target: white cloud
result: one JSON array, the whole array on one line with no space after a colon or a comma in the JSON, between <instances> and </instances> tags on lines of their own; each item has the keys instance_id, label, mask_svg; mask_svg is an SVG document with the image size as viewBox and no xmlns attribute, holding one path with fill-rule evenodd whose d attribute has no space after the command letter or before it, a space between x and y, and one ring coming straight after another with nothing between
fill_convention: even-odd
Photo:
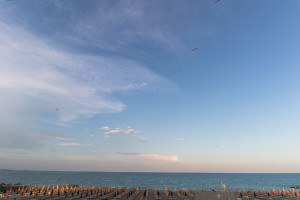
<instances>
[{"instance_id":1,"label":"white cloud","mask_svg":"<svg viewBox=\"0 0 300 200\"><path fill-rule=\"evenodd\" d=\"M141 132L137 130L135 130L131 128L132 129L129 129L123 133L129 135L135 134Z\"/></svg>"},{"instance_id":2,"label":"white cloud","mask_svg":"<svg viewBox=\"0 0 300 200\"><path fill-rule=\"evenodd\" d=\"M105 127L102 127L99 129L104 130L109 130L111 129L107 126L103 126Z\"/></svg>"},{"instance_id":3,"label":"white cloud","mask_svg":"<svg viewBox=\"0 0 300 200\"><path fill-rule=\"evenodd\" d=\"M104 132L104 137L108 139L113 135L120 136L114 138L115 139L117 138L119 141L117 143L121 142L127 140L123 138L121 136L122 135L126 137L130 137L135 138L139 141L146 141L147 139L143 137L135 135L141 132L138 130L133 129L131 126L127 126L127 131L125 128L125 130L121 128L115 128L115 129ZM110 142L116 142L111 140Z\"/></svg>"},{"instance_id":4,"label":"white cloud","mask_svg":"<svg viewBox=\"0 0 300 200\"><path fill-rule=\"evenodd\" d=\"M111 131L109 127L106 126L101 128L103 130L110 130L105 132L104 133L105 135L110 134L117 134L121 133L127 135L133 135L140 132L141 131L136 130L129 126L128 125L127 130L123 130L122 128L116 128L112 130Z\"/></svg>"},{"instance_id":5,"label":"white cloud","mask_svg":"<svg viewBox=\"0 0 300 200\"><path fill-rule=\"evenodd\" d=\"M103 133L106 134L114 134L123 133L124 131L120 129L114 129L116 130L111 130L107 132Z\"/></svg>"}]
</instances>

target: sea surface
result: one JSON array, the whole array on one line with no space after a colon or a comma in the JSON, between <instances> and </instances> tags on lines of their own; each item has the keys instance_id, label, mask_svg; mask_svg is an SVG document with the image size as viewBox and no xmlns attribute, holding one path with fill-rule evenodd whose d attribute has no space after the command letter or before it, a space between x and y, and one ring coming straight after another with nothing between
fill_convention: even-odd
<instances>
[{"instance_id":1,"label":"sea surface","mask_svg":"<svg viewBox=\"0 0 300 200\"><path fill-rule=\"evenodd\" d=\"M217 189L221 189L221 181L225 182L228 189L238 188L241 189L257 189L288 188L295 185L300 185L300 174L290 173L242 173L151 173L117 172L63 172L41 171L22 171L0 170L0 183L9 183L13 184L20 183L23 185L64 185L75 184L79 186L92 186L115 187L125 187L134 188L136 187L154 189L156 188L161 189L169 188L170 189L176 188L183 189L187 188L191 189L196 188L208 190Z\"/></svg>"}]
</instances>

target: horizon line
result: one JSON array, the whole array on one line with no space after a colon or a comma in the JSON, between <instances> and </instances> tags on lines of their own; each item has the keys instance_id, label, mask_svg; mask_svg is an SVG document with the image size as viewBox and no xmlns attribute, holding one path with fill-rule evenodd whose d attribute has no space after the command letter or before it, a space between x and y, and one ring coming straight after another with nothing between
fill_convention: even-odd
<instances>
[{"instance_id":1,"label":"horizon line","mask_svg":"<svg viewBox=\"0 0 300 200\"><path fill-rule=\"evenodd\" d=\"M2 171L27 171L46 172L83 172L102 173L187 173L194 174L198 173L207 174L300 174L300 172L179 172L168 172L160 171L162 172L144 171L96 171L90 170L92 171L80 170L37 170L19 169L0 169L0 173Z\"/></svg>"}]
</instances>

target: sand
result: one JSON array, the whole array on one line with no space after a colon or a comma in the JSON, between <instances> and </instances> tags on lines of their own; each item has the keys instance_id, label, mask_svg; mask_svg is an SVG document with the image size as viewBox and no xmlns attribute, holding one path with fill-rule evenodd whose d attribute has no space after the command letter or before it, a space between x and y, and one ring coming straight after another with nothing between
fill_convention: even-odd
<instances>
[{"instance_id":1,"label":"sand","mask_svg":"<svg viewBox=\"0 0 300 200\"><path fill-rule=\"evenodd\" d=\"M185 200L239 200L246 199L261 200L292 199L300 199L300 198L291 193L282 195L283 194L274 193L269 195L265 193L255 194L258 196L254 197L254 192L244 193L243 197L235 192L202 192L190 190L183 191L179 190L158 190L159 194L158 196L156 190L139 189L137 188L133 189L125 188L78 188L67 189L62 187L60 187L58 196L57 187L53 190L52 198L51 196L52 187L45 194L46 188L33 188L30 192L29 188L26 192L25 187L24 188L23 195L21 195L22 188L21 186L20 190L14 188L13 190L8 189L0 191L0 199L38 199L51 200L67 199L72 200L79 199L91 199L110 200L114 199L119 200Z\"/></svg>"}]
</instances>

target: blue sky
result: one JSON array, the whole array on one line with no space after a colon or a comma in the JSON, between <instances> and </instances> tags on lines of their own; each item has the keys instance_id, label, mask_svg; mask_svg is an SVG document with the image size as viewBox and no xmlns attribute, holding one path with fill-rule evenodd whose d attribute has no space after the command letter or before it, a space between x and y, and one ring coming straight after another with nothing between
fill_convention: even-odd
<instances>
[{"instance_id":1,"label":"blue sky","mask_svg":"<svg viewBox=\"0 0 300 200\"><path fill-rule=\"evenodd\" d=\"M0 1L0 137L0 168L46 170L126 171L177 172L300 172L300 160L295 156L300 150L299 144L300 97L299 92L300 80L299 41L300 29L298 25L300 2L295 0L285 2L277 0L268 1L252 0L190 1L108 1L12 1Z\"/></svg>"}]
</instances>

